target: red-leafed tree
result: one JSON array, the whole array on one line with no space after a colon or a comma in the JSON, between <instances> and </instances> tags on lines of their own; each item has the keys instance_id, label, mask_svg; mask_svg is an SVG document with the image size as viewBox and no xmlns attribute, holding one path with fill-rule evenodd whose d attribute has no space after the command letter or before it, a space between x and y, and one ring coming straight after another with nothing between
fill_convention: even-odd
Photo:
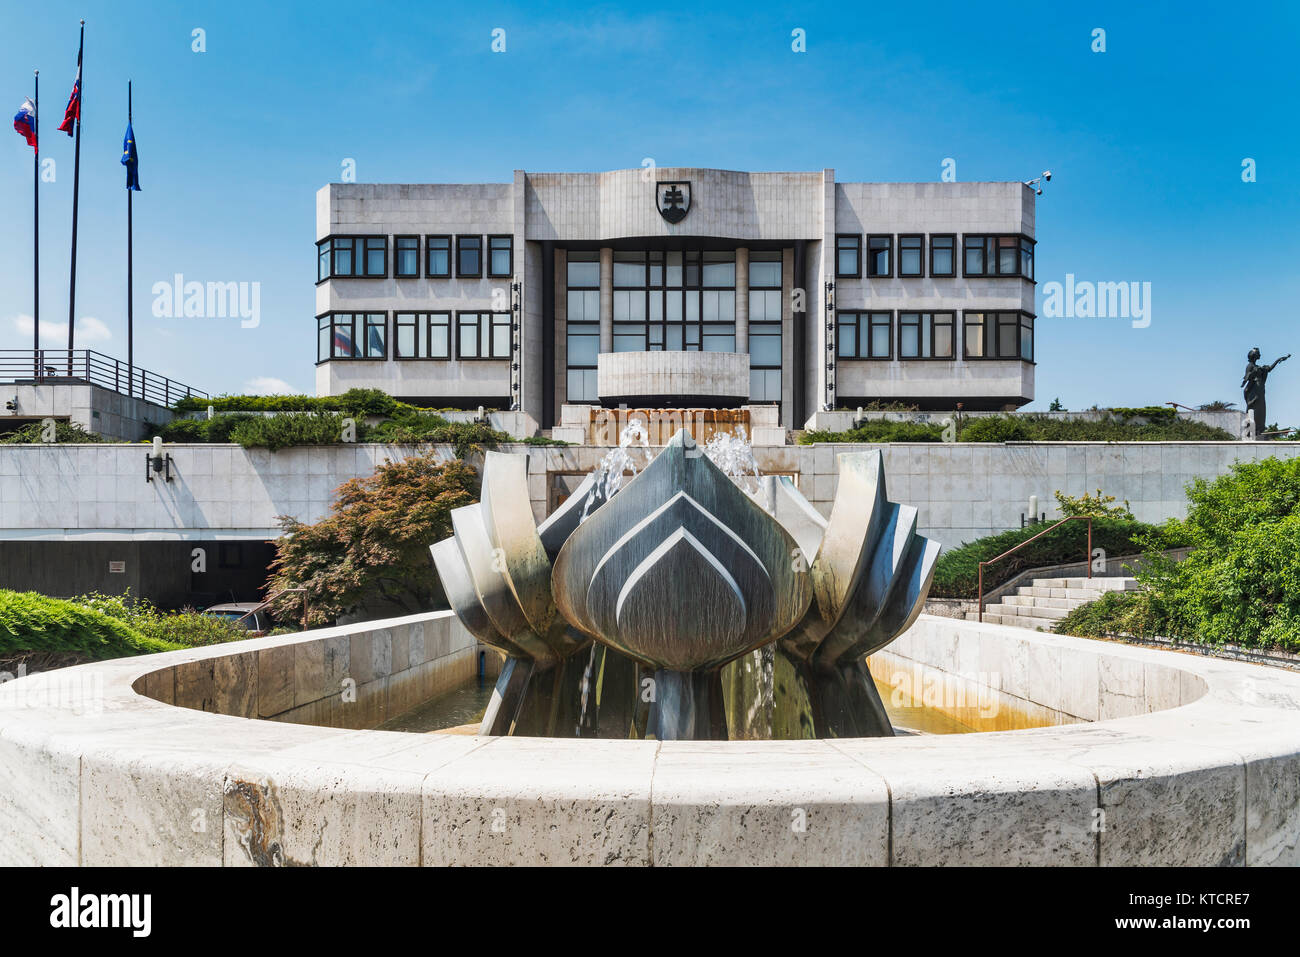
<instances>
[{"instance_id":1,"label":"red-leafed tree","mask_svg":"<svg viewBox=\"0 0 1300 957\"><path fill-rule=\"evenodd\" d=\"M385 462L372 476L350 480L339 487L329 516L310 526L288 516L278 516L285 535L276 541L277 557L272 564L268 593L287 588L306 588L309 626L326 625L368 606L404 609L411 614L446 605L428 546L452 534L450 511L477 501L479 486L477 471L462 460L438 462L431 453L398 462ZM276 612L283 621L298 621L302 615L303 595L289 592L276 601Z\"/></svg>"}]
</instances>

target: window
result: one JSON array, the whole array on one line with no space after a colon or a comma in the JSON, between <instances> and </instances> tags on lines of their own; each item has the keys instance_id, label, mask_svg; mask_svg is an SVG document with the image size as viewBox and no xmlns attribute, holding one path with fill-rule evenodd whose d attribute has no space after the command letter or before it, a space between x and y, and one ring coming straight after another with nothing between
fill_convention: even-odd
<instances>
[{"instance_id":1,"label":"window","mask_svg":"<svg viewBox=\"0 0 1300 957\"><path fill-rule=\"evenodd\" d=\"M478 236L458 236L456 237L457 257L457 277L466 278L477 278L482 276L482 238Z\"/></svg>"},{"instance_id":2,"label":"window","mask_svg":"<svg viewBox=\"0 0 1300 957\"><path fill-rule=\"evenodd\" d=\"M450 359L450 313L444 312L428 313L396 313L394 320L394 359Z\"/></svg>"},{"instance_id":3,"label":"window","mask_svg":"<svg viewBox=\"0 0 1300 957\"><path fill-rule=\"evenodd\" d=\"M394 240L394 257L395 261L394 276L400 278L410 278L419 276L419 236L396 236Z\"/></svg>"},{"instance_id":4,"label":"window","mask_svg":"<svg viewBox=\"0 0 1300 957\"><path fill-rule=\"evenodd\" d=\"M964 257L964 276L1018 276L1033 280L1033 241L1027 237L1014 235L967 235L963 237Z\"/></svg>"},{"instance_id":5,"label":"window","mask_svg":"<svg viewBox=\"0 0 1300 957\"><path fill-rule=\"evenodd\" d=\"M899 277L919 277L924 275L923 253L924 239L923 235L899 235Z\"/></svg>"},{"instance_id":6,"label":"window","mask_svg":"<svg viewBox=\"0 0 1300 957\"><path fill-rule=\"evenodd\" d=\"M326 313L318 318L318 362L334 359L386 359L386 313L340 313Z\"/></svg>"},{"instance_id":7,"label":"window","mask_svg":"<svg viewBox=\"0 0 1300 957\"><path fill-rule=\"evenodd\" d=\"M734 251L617 251L613 255L613 350L617 352L634 351L735 351L735 283L736 267ZM582 316L598 316L594 309L588 311L584 304ZM570 299L574 298L575 288L570 286Z\"/></svg>"},{"instance_id":8,"label":"window","mask_svg":"<svg viewBox=\"0 0 1300 957\"><path fill-rule=\"evenodd\" d=\"M861 277L860 255L861 251L861 235L837 235L836 240L836 277Z\"/></svg>"},{"instance_id":9,"label":"window","mask_svg":"<svg viewBox=\"0 0 1300 957\"><path fill-rule=\"evenodd\" d=\"M511 359L511 315L507 313L469 312L458 312L456 316L457 322L457 356L461 359Z\"/></svg>"},{"instance_id":10,"label":"window","mask_svg":"<svg viewBox=\"0 0 1300 957\"><path fill-rule=\"evenodd\" d=\"M898 346L899 358L904 359L952 359L954 355L955 314L951 312L899 312Z\"/></svg>"},{"instance_id":11,"label":"window","mask_svg":"<svg viewBox=\"0 0 1300 957\"><path fill-rule=\"evenodd\" d=\"M337 236L318 242L318 282L331 278L384 278L387 274L387 237Z\"/></svg>"},{"instance_id":12,"label":"window","mask_svg":"<svg viewBox=\"0 0 1300 957\"><path fill-rule=\"evenodd\" d=\"M782 398L782 253L778 251L755 251L750 254L749 289L750 324L749 328L750 376L750 401L780 403Z\"/></svg>"},{"instance_id":13,"label":"window","mask_svg":"<svg viewBox=\"0 0 1300 957\"><path fill-rule=\"evenodd\" d=\"M930 242L930 276L935 277L950 277L955 275L955 253L956 237L952 234L931 235Z\"/></svg>"},{"instance_id":14,"label":"window","mask_svg":"<svg viewBox=\"0 0 1300 957\"><path fill-rule=\"evenodd\" d=\"M892 312L886 311L866 312L838 312L837 353L840 358L853 359L890 359L892 355Z\"/></svg>"},{"instance_id":15,"label":"window","mask_svg":"<svg viewBox=\"0 0 1300 957\"><path fill-rule=\"evenodd\" d=\"M489 254L489 276L501 278L513 276L513 240L511 236L489 236L488 240L489 244L488 250Z\"/></svg>"},{"instance_id":16,"label":"window","mask_svg":"<svg viewBox=\"0 0 1300 957\"><path fill-rule=\"evenodd\" d=\"M567 397L570 402L594 402L598 401L597 386L597 359L600 349L600 269L599 254L594 251L568 251L566 264L567 292L566 335Z\"/></svg>"},{"instance_id":17,"label":"window","mask_svg":"<svg viewBox=\"0 0 1300 957\"><path fill-rule=\"evenodd\" d=\"M893 276L892 263L892 251L893 237L889 235L870 235L868 239L868 257L867 261L869 277L889 277Z\"/></svg>"},{"instance_id":18,"label":"window","mask_svg":"<svg viewBox=\"0 0 1300 957\"><path fill-rule=\"evenodd\" d=\"M966 312L963 316L964 354L966 358L1015 359L1033 361L1033 316L1019 312Z\"/></svg>"},{"instance_id":19,"label":"window","mask_svg":"<svg viewBox=\"0 0 1300 957\"><path fill-rule=\"evenodd\" d=\"M451 237L447 235L431 235L426 238L426 276L430 278L446 278L451 276Z\"/></svg>"}]
</instances>

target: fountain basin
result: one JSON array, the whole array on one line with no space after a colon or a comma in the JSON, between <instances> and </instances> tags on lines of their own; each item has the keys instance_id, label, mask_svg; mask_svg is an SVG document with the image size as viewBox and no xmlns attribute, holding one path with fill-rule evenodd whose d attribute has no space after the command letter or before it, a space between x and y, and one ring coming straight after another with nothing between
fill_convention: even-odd
<instances>
[{"instance_id":1,"label":"fountain basin","mask_svg":"<svg viewBox=\"0 0 1300 957\"><path fill-rule=\"evenodd\" d=\"M0 863L8 864L875 864L1300 864L1300 675L1260 666L925 616L872 663L877 675L909 674L932 689L963 689L1023 710L1046 709L1068 724L1017 731L888 739L664 742L407 734L360 729L459 682L477 666L477 647L449 611L88 665L0 684ZM343 700L348 678L356 698Z\"/></svg>"}]
</instances>

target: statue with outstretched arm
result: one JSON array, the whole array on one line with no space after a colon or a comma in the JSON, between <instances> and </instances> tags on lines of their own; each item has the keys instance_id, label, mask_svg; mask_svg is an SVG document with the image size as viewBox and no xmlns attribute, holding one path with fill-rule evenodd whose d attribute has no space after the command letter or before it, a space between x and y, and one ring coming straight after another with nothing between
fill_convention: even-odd
<instances>
[{"instance_id":1,"label":"statue with outstretched arm","mask_svg":"<svg viewBox=\"0 0 1300 957\"><path fill-rule=\"evenodd\" d=\"M1271 364L1259 365L1258 361L1262 354L1257 347L1251 349L1248 355L1248 363L1243 377L1242 384L1246 408L1254 413L1255 437L1261 436L1266 430L1266 404L1265 397L1267 376L1282 362L1290 358L1291 353L1281 357Z\"/></svg>"}]
</instances>

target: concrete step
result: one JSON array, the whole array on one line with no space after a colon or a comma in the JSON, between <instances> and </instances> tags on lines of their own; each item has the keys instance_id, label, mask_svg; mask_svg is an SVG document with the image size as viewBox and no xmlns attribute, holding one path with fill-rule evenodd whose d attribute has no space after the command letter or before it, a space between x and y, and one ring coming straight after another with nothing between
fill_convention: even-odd
<instances>
[{"instance_id":1,"label":"concrete step","mask_svg":"<svg viewBox=\"0 0 1300 957\"><path fill-rule=\"evenodd\" d=\"M1068 608L1049 607L1034 605L1022 605L997 604L986 607L986 617L990 610L1004 616L1009 615L1021 617L1044 618L1058 620L1065 617L1070 612Z\"/></svg>"},{"instance_id":2,"label":"concrete step","mask_svg":"<svg viewBox=\"0 0 1300 957\"><path fill-rule=\"evenodd\" d=\"M1072 609L1086 603L1090 598L1028 596L1029 595L1004 595L1001 600L1002 604L1021 606L1035 606L1057 608Z\"/></svg>"},{"instance_id":3,"label":"concrete step","mask_svg":"<svg viewBox=\"0 0 1300 957\"><path fill-rule=\"evenodd\" d=\"M1138 586L1134 578L1118 576L1096 576L1091 578L1084 576L1073 577L1033 579L1033 586L1054 589L1064 589L1071 588L1103 591L1110 590L1134 590Z\"/></svg>"}]
</instances>

